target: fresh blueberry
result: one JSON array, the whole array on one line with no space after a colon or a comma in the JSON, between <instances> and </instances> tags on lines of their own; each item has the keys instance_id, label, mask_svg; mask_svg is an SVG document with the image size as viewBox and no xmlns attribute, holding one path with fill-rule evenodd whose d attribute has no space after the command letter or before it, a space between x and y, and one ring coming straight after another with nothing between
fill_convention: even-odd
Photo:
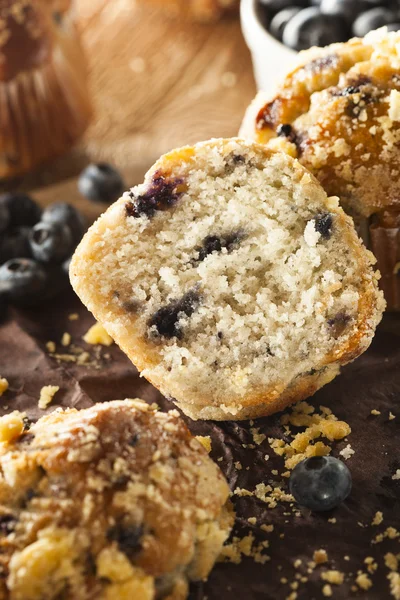
<instances>
[{"instance_id":1,"label":"fresh blueberry","mask_svg":"<svg viewBox=\"0 0 400 600\"><path fill-rule=\"evenodd\" d=\"M370 31L395 22L396 20L396 14L387 8L381 7L377 7L364 12L357 17L353 24L352 30L354 35L358 37L363 37Z\"/></svg>"},{"instance_id":2,"label":"fresh blueberry","mask_svg":"<svg viewBox=\"0 0 400 600\"><path fill-rule=\"evenodd\" d=\"M118 199L122 194L125 187L124 182L119 172L113 167L106 163L90 164L81 174L78 180L78 188L81 194L89 199L97 202L110 203Z\"/></svg>"},{"instance_id":3,"label":"fresh blueberry","mask_svg":"<svg viewBox=\"0 0 400 600\"><path fill-rule=\"evenodd\" d=\"M21 302L28 304L35 301L43 295L48 283L48 275L44 267L34 260L22 258L15 258L7 262L0 267L0 296L5 293L11 301Z\"/></svg>"},{"instance_id":4,"label":"fresh blueberry","mask_svg":"<svg viewBox=\"0 0 400 600\"><path fill-rule=\"evenodd\" d=\"M68 226L72 234L75 244L77 245L81 239L86 228L86 224L84 219L80 212L73 206L67 203L59 202L50 205L45 209L42 215L42 222L47 223L51 223L63 226Z\"/></svg>"},{"instance_id":5,"label":"fresh blueberry","mask_svg":"<svg viewBox=\"0 0 400 600\"><path fill-rule=\"evenodd\" d=\"M0 233L4 231L8 228L10 220L8 208L5 203L0 203Z\"/></svg>"},{"instance_id":6,"label":"fresh blueberry","mask_svg":"<svg viewBox=\"0 0 400 600\"><path fill-rule=\"evenodd\" d=\"M278 40L282 41L282 37L283 31L290 19L301 10L299 7L292 6L278 12L272 19L270 23L269 30L272 35Z\"/></svg>"},{"instance_id":7,"label":"fresh blueberry","mask_svg":"<svg viewBox=\"0 0 400 600\"><path fill-rule=\"evenodd\" d=\"M71 255L74 249L74 241L70 229L67 225L61 225L56 223L40 222L30 231L30 244L33 257L39 261L47 263L57 264L62 262Z\"/></svg>"},{"instance_id":8,"label":"fresh blueberry","mask_svg":"<svg viewBox=\"0 0 400 600\"><path fill-rule=\"evenodd\" d=\"M301 50L306 49L312 46L324 46L336 42L346 41L348 38L348 33L345 21L343 17L336 15L323 15L318 7L309 7L302 10L293 17L289 21L284 29L282 39L284 44L296 50Z\"/></svg>"},{"instance_id":9,"label":"fresh blueberry","mask_svg":"<svg viewBox=\"0 0 400 600\"><path fill-rule=\"evenodd\" d=\"M391 23L387 25L387 30L390 31L400 31L400 22L396 22L398 23Z\"/></svg>"},{"instance_id":10,"label":"fresh blueberry","mask_svg":"<svg viewBox=\"0 0 400 600\"><path fill-rule=\"evenodd\" d=\"M300 2L296 0L259 0L259 4L270 12L270 14L275 14L289 7L293 7L294 4L301 6L306 6L306 3L304 1Z\"/></svg>"},{"instance_id":11,"label":"fresh blueberry","mask_svg":"<svg viewBox=\"0 0 400 600\"><path fill-rule=\"evenodd\" d=\"M336 15L343 16L347 21L351 25L357 16L369 8L368 3L364 0L322 0L320 5L322 13L329 15Z\"/></svg>"},{"instance_id":12,"label":"fresh blueberry","mask_svg":"<svg viewBox=\"0 0 400 600\"><path fill-rule=\"evenodd\" d=\"M41 214L41 210L37 203L27 194L16 192L18 193L6 193L0 195L0 206L5 207L9 215L9 227L27 226L30 227L34 225L39 221Z\"/></svg>"},{"instance_id":13,"label":"fresh blueberry","mask_svg":"<svg viewBox=\"0 0 400 600\"><path fill-rule=\"evenodd\" d=\"M29 241L30 228L26 227L17 227L0 234L0 264L1 264L13 258L27 258L31 257L31 253Z\"/></svg>"},{"instance_id":14,"label":"fresh blueberry","mask_svg":"<svg viewBox=\"0 0 400 600\"><path fill-rule=\"evenodd\" d=\"M345 464L341 461L332 457L324 457L311 457L299 463L292 472L289 482L289 486L290 492L299 504L313 511L328 511L336 507L346 499L351 492L352 484L351 473Z\"/></svg>"}]
</instances>

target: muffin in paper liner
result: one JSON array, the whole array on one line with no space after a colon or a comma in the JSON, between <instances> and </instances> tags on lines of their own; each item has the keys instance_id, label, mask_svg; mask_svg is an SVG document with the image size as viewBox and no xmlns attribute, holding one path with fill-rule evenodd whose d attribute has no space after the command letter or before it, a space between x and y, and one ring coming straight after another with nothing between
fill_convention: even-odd
<instances>
[{"instance_id":1,"label":"muffin in paper liner","mask_svg":"<svg viewBox=\"0 0 400 600\"><path fill-rule=\"evenodd\" d=\"M91 113L84 56L76 33L69 4L66 0L3 0L0 4L0 179L17 176L68 150L83 133L89 122Z\"/></svg>"}]
</instances>

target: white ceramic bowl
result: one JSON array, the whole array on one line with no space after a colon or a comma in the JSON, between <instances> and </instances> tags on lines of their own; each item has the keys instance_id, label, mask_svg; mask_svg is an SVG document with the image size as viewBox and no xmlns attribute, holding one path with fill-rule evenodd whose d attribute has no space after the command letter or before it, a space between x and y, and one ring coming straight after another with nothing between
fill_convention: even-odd
<instances>
[{"instance_id":1,"label":"white ceramic bowl","mask_svg":"<svg viewBox=\"0 0 400 600\"><path fill-rule=\"evenodd\" d=\"M268 33L260 21L256 8L257 0L241 0L241 22L243 34L252 56L254 73L258 89L268 92L274 88L276 81L280 79L294 66L297 54L296 52L288 48Z\"/></svg>"}]
</instances>

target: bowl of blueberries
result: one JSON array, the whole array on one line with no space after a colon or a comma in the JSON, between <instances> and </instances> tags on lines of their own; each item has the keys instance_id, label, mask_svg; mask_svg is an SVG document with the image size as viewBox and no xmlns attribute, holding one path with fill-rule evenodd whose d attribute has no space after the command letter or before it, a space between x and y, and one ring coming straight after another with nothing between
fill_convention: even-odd
<instances>
[{"instance_id":1,"label":"bowl of blueberries","mask_svg":"<svg viewBox=\"0 0 400 600\"><path fill-rule=\"evenodd\" d=\"M241 0L241 17L243 33L251 52L257 86L260 90L269 91L280 77L294 66L297 52L315 46L324 46L337 42L344 42L354 37L362 37L371 31L386 26L390 32L400 30L400 0Z\"/></svg>"}]
</instances>

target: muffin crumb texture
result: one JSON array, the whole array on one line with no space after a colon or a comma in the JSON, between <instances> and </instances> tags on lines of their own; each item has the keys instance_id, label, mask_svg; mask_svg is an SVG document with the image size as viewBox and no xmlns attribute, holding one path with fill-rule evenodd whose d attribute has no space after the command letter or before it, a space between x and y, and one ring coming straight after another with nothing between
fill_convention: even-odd
<instances>
[{"instance_id":1,"label":"muffin crumb texture","mask_svg":"<svg viewBox=\"0 0 400 600\"><path fill-rule=\"evenodd\" d=\"M354 359L369 346L384 305L372 267L373 257L363 247L350 221L339 207L337 199L328 197L312 176L290 157L238 139L210 141L171 152L159 160L146 176L145 183L131 190L105 213L88 232L73 258L70 271L72 283L79 296L148 380L194 419L241 419L264 415L309 396L338 374L340 366Z\"/></svg>"},{"instance_id":2,"label":"muffin crumb texture","mask_svg":"<svg viewBox=\"0 0 400 600\"><path fill-rule=\"evenodd\" d=\"M183 600L187 597L189 581L206 579L231 528L234 514L227 504L229 489L222 475L199 442L192 437L176 411L161 414L141 400L126 400L99 404L85 410L58 410L44 417L25 431L24 414L14 412L0 419L0 518L2 537L0 548L0 597L5 600L53 600L70 597L75 600L122 599L154 600L163 598Z\"/></svg>"}]
</instances>

